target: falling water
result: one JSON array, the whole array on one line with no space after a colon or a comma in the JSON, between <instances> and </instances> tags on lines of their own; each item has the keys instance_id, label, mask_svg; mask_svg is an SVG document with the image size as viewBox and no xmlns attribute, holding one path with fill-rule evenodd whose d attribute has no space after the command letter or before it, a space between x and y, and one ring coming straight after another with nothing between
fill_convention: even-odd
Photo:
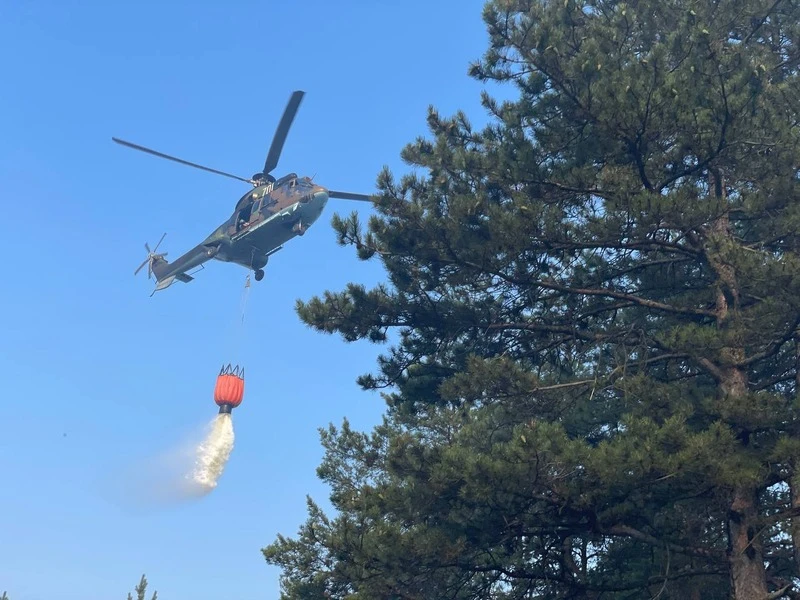
<instances>
[{"instance_id":1,"label":"falling water","mask_svg":"<svg viewBox=\"0 0 800 600\"><path fill-rule=\"evenodd\" d=\"M205 439L197 446L195 464L192 473L186 476L194 483L199 486L201 493L208 493L216 487L226 465L234 445L234 431L231 415L226 413L219 413L210 424L208 434Z\"/></svg>"},{"instance_id":2,"label":"falling water","mask_svg":"<svg viewBox=\"0 0 800 600\"><path fill-rule=\"evenodd\" d=\"M234 432L231 414L217 414L212 421L182 441L149 457L136 460L133 464L112 473L101 482L103 494L110 500L121 507L137 512L177 505L208 495L217 485L233 449L234 441Z\"/></svg>"}]
</instances>

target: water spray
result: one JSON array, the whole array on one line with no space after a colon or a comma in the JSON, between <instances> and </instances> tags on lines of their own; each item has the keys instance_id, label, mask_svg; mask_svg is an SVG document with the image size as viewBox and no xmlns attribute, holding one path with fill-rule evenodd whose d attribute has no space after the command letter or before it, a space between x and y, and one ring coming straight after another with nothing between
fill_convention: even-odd
<instances>
[{"instance_id":1,"label":"water spray","mask_svg":"<svg viewBox=\"0 0 800 600\"><path fill-rule=\"evenodd\" d=\"M188 477L206 493L215 488L232 451L234 443L234 433L232 417L232 410L241 404L244 392L244 369L238 366L233 367L229 364L222 367L218 376L214 394L215 403L219 406L218 414L211 423L205 440L198 445L196 452L195 466L192 473Z\"/></svg>"},{"instance_id":2,"label":"water spray","mask_svg":"<svg viewBox=\"0 0 800 600\"><path fill-rule=\"evenodd\" d=\"M211 492L217 485L233 449L234 441L234 431L232 417L229 412L220 412L210 424L206 438L196 447L196 455L193 472L186 476L192 483L198 487L198 493L205 494Z\"/></svg>"},{"instance_id":3,"label":"water spray","mask_svg":"<svg viewBox=\"0 0 800 600\"><path fill-rule=\"evenodd\" d=\"M113 475L109 482L109 488L116 497L119 503L135 510L153 506L157 507L181 503L207 495L216 488L232 452L235 440L232 413L234 409L241 405L244 394L244 369L229 363L220 369L214 391L214 401L219 408L218 413L205 428L179 444ZM239 337L243 334L245 309L250 288L250 274L245 281L240 310L241 316L236 325Z\"/></svg>"}]
</instances>

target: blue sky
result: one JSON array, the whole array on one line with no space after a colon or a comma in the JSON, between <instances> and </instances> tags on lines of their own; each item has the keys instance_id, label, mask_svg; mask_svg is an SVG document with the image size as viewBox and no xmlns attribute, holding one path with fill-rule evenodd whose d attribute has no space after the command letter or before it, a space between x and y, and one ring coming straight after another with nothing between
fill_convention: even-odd
<instances>
[{"instance_id":1,"label":"blue sky","mask_svg":"<svg viewBox=\"0 0 800 600\"><path fill-rule=\"evenodd\" d=\"M347 416L356 428L371 428L384 409L380 396L360 391L354 379L374 367L380 347L319 334L303 325L295 313L294 301L344 287L349 280L372 284L384 278L379 262L360 263L353 249L336 246L330 216L357 210L365 222L372 210L363 204L332 200L316 226L272 257L263 281L252 285L244 333L235 327L246 270L214 261L189 285L179 283L149 299L152 283L132 272L145 257L143 245L168 232L162 248L176 259L226 219L247 185L114 145L111 135L246 177L261 169L274 130L292 90L307 91L274 175L294 171L332 189L371 193L383 164L402 174L401 148L425 131L426 108L432 103L445 115L463 107L478 125L486 120L478 102L481 85L466 76L467 66L487 47L480 0L366 2L142 1L135 3L10 0L0 6L0 192L6 253L0 298L0 367L4 376L0 444L0 592L7 590L12 600L123 599L144 571L162 600L277 599L279 570L267 565L259 551L279 533L293 535L306 516L306 493L327 507L328 490L314 474L322 455L317 429ZM170 447L214 416L213 387L220 364L238 359L248 372L245 402L234 413L236 445L218 489L200 501L160 510L130 512L116 503L109 489L132 466Z\"/></svg>"}]
</instances>

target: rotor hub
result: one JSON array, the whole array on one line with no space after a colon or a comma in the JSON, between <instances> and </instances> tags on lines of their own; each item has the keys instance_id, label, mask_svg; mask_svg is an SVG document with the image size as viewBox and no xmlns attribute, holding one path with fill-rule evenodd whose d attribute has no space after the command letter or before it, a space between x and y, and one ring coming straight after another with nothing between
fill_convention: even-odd
<instances>
[{"instance_id":1,"label":"rotor hub","mask_svg":"<svg viewBox=\"0 0 800 600\"><path fill-rule=\"evenodd\" d=\"M276 180L272 175L263 173L264 172L260 172L253 175L251 179L256 187L266 182L274 183Z\"/></svg>"}]
</instances>

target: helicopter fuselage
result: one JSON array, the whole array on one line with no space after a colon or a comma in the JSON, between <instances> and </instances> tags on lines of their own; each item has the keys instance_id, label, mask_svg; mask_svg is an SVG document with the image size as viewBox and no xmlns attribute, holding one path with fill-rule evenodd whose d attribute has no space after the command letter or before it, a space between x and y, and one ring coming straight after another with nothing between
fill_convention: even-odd
<instances>
[{"instance_id":1,"label":"helicopter fuselage","mask_svg":"<svg viewBox=\"0 0 800 600\"><path fill-rule=\"evenodd\" d=\"M254 270L261 269L267 264L268 256L276 251L289 240L304 233L321 215L328 201L327 189L313 183L310 178L291 173L273 183L260 185L246 194L239 200L231 217L205 240L204 244L220 244L213 258L225 262L232 262Z\"/></svg>"},{"instance_id":2,"label":"helicopter fuselage","mask_svg":"<svg viewBox=\"0 0 800 600\"><path fill-rule=\"evenodd\" d=\"M328 190L313 183L310 178L291 173L275 181L262 184L249 191L237 203L232 215L203 241L173 262L159 261L153 265L159 279L167 278L190 270L212 258L223 262L236 263L250 270L259 271L266 266L269 256L278 250L289 240L305 233L310 226L318 220L328 202Z\"/></svg>"}]
</instances>

